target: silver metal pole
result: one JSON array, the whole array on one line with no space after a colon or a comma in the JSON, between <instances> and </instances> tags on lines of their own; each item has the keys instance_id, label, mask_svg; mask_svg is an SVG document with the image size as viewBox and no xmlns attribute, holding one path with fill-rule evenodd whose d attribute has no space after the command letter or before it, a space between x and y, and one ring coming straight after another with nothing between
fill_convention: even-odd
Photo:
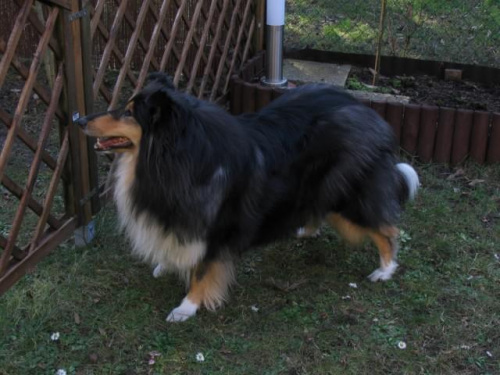
<instances>
[{"instance_id":1,"label":"silver metal pole","mask_svg":"<svg viewBox=\"0 0 500 375\"><path fill-rule=\"evenodd\" d=\"M283 46L284 26L285 0L267 0L266 34L266 75L261 81L264 85L281 87L287 85L287 79L283 77Z\"/></svg>"}]
</instances>

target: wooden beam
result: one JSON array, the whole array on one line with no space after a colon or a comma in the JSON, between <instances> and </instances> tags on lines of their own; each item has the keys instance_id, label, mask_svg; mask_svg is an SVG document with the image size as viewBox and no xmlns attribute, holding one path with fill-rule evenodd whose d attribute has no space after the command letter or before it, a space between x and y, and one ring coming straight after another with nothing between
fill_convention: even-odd
<instances>
[{"instance_id":1,"label":"wooden beam","mask_svg":"<svg viewBox=\"0 0 500 375\"><path fill-rule=\"evenodd\" d=\"M254 43L255 53L259 52L265 48L264 44L265 30L265 24L266 0L256 0L255 21L256 25L255 26ZM251 32L250 35L251 37Z\"/></svg>"},{"instance_id":2,"label":"wooden beam","mask_svg":"<svg viewBox=\"0 0 500 375\"><path fill-rule=\"evenodd\" d=\"M76 228L76 218L71 218L56 232L49 231L44 239L36 249L28 254L24 259L16 264L15 267L10 267L5 274L0 274L0 295L6 292L17 281L32 268L45 256L62 242L73 235L74 231Z\"/></svg>"},{"instance_id":3,"label":"wooden beam","mask_svg":"<svg viewBox=\"0 0 500 375\"><path fill-rule=\"evenodd\" d=\"M39 1L46 4L50 6L57 6L64 9L69 10L71 10L71 4L70 0L37 0Z\"/></svg>"}]
</instances>

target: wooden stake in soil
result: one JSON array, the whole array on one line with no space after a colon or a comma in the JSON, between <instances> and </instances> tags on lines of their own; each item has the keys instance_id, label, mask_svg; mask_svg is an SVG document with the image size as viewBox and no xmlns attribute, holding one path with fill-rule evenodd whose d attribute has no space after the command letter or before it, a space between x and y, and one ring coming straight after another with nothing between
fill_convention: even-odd
<instances>
[{"instance_id":1,"label":"wooden stake in soil","mask_svg":"<svg viewBox=\"0 0 500 375\"><path fill-rule=\"evenodd\" d=\"M379 32L377 46L375 62L375 69L374 67L375 72L372 83L374 86L377 85L379 76L380 68L380 62L382 42L384 30L386 11L386 0L381 0L381 10L379 26Z\"/></svg>"},{"instance_id":2,"label":"wooden stake in soil","mask_svg":"<svg viewBox=\"0 0 500 375\"><path fill-rule=\"evenodd\" d=\"M47 49L43 59L46 77L49 86L52 90L54 84L56 73L55 60L53 52L49 49ZM43 25L46 22L41 3L37 2L34 7L35 11L39 18Z\"/></svg>"}]
</instances>

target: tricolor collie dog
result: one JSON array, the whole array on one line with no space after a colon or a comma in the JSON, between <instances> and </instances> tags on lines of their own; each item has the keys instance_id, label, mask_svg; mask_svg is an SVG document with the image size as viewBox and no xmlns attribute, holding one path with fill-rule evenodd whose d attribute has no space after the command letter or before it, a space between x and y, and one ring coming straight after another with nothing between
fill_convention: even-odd
<instances>
[{"instance_id":1,"label":"tricolor collie dog","mask_svg":"<svg viewBox=\"0 0 500 375\"><path fill-rule=\"evenodd\" d=\"M412 166L397 161L395 140L390 126L373 111L339 89L325 85L308 85L290 90L258 113L234 117L216 105L175 90L167 77L157 74L149 85L131 99L124 108L81 118L77 121L87 135L97 137L96 150L119 153L114 172L114 197L122 227L130 239L134 252L155 266L154 276L170 271L176 272L187 280L188 292L181 304L170 312L166 321L183 321L194 315L201 306L214 310L226 299L229 287L235 280L235 260L241 252L296 233L301 236L314 234L323 222L327 222L351 243L371 239L380 253L380 266L368 277L373 281L390 279L396 268L398 223L404 202L414 196L419 185L418 177Z\"/></svg>"}]
</instances>

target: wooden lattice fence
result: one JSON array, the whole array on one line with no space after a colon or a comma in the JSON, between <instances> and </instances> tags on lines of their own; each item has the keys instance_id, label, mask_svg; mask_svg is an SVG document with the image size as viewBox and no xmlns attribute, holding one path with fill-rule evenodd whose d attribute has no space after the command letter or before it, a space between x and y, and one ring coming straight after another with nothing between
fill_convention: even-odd
<instances>
[{"instance_id":1,"label":"wooden lattice fence","mask_svg":"<svg viewBox=\"0 0 500 375\"><path fill-rule=\"evenodd\" d=\"M4 292L53 248L70 237L78 227L85 227L100 208L100 198L104 194L98 170L109 160L98 160L92 150L92 144L72 122L79 116L96 110L115 107L140 89L151 71L165 71L171 74L175 83L179 88L199 97L219 102L225 101L231 75L239 70L245 61L254 55L262 42L262 18L262 1L256 0L86 0L14 0L1 3L0 52L0 138L2 145L0 156L1 203L0 213L0 294Z\"/></svg>"}]
</instances>

